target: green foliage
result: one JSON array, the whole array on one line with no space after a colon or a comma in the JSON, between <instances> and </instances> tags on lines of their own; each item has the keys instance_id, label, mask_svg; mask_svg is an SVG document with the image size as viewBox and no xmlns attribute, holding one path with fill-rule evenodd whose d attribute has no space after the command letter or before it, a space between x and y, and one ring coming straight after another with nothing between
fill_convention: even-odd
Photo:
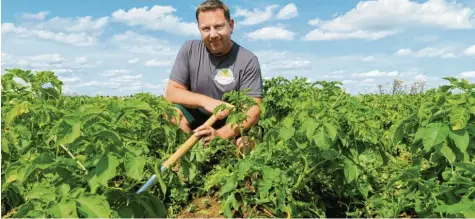
<instances>
[{"instance_id":1,"label":"green foliage","mask_svg":"<svg viewBox=\"0 0 475 219\"><path fill-rule=\"evenodd\" d=\"M214 139L207 148L199 141L179 162L178 172L160 172L159 167L189 136L168 120L178 114L165 98L143 93L127 97L68 97L62 95L62 83L50 72L33 72L8 68L2 78L2 211L10 217L99 217L103 218L116 217L177 217L194 198L207 195L219 198L222 212L226 217L399 217L405 215L416 217L474 217L475 179L475 85L463 80L448 77L449 84L418 94L375 95L371 94L352 96L340 87L341 83L320 81L311 84L304 78L289 80L279 77L264 81L264 98L260 104L261 118L258 124L249 130L248 135L257 142L256 148L244 156L236 153L235 140ZM248 118L246 111L257 103L243 91L224 94L223 99L234 105L226 121L239 126ZM158 175L158 183L147 192L139 195L134 193L153 174ZM25 83L17 83L15 78L20 78ZM215 110L225 109L224 105Z\"/></svg>"}]
</instances>

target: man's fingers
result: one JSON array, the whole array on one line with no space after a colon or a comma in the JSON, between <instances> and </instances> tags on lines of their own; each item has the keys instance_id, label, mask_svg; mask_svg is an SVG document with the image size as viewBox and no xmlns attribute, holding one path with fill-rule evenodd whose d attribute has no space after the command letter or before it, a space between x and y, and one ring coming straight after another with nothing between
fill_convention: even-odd
<instances>
[{"instance_id":1,"label":"man's fingers","mask_svg":"<svg viewBox=\"0 0 475 219\"><path fill-rule=\"evenodd\" d=\"M242 147L242 138L238 138L237 142L236 140L236 144L238 147Z\"/></svg>"},{"instance_id":2,"label":"man's fingers","mask_svg":"<svg viewBox=\"0 0 475 219\"><path fill-rule=\"evenodd\" d=\"M200 126L194 130L192 131L195 132L195 133L200 131L203 130L209 129L210 128L205 125L202 125Z\"/></svg>"},{"instance_id":3,"label":"man's fingers","mask_svg":"<svg viewBox=\"0 0 475 219\"><path fill-rule=\"evenodd\" d=\"M226 113L222 111L221 111L217 113L216 116L217 119L220 120L224 119L226 117Z\"/></svg>"},{"instance_id":4,"label":"man's fingers","mask_svg":"<svg viewBox=\"0 0 475 219\"><path fill-rule=\"evenodd\" d=\"M210 136L204 137L203 140L205 143L208 143L215 137L211 135Z\"/></svg>"},{"instance_id":5,"label":"man's fingers","mask_svg":"<svg viewBox=\"0 0 475 219\"><path fill-rule=\"evenodd\" d=\"M203 130L195 131L194 135L198 137L201 136L207 135L211 135L212 134L212 130L208 129Z\"/></svg>"}]
</instances>

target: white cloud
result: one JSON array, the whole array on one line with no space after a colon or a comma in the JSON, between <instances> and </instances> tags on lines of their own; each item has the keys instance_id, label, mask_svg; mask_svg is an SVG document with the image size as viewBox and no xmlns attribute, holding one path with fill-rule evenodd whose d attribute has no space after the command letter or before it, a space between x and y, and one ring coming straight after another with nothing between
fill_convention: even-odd
<instances>
[{"instance_id":1,"label":"white cloud","mask_svg":"<svg viewBox=\"0 0 475 219\"><path fill-rule=\"evenodd\" d=\"M333 71L332 74L340 74L346 72L343 70L335 70L337 71Z\"/></svg>"},{"instance_id":2,"label":"white cloud","mask_svg":"<svg viewBox=\"0 0 475 219\"><path fill-rule=\"evenodd\" d=\"M23 19L34 20L44 20L49 13L48 11L41 11L35 14L29 13L24 13L22 16Z\"/></svg>"},{"instance_id":3,"label":"white cloud","mask_svg":"<svg viewBox=\"0 0 475 219\"><path fill-rule=\"evenodd\" d=\"M376 59L372 56L369 56L362 58L362 61L366 62L370 62L375 60Z\"/></svg>"},{"instance_id":4,"label":"white cloud","mask_svg":"<svg viewBox=\"0 0 475 219\"><path fill-rule=\"evenodd\" d=\"M60 31L75 32L101 32L105 28L109 21L109 17L107 16L95 19L90 16L83 17L68 18L64 17L54 17L47 21L39 23L34 26L39 29L44 29ZM34 27L29 27L32 28Z\"/></svg>"},{"instance_id":5,"label":"white cloud","mask_svg":"<svg viewBox=\"0 0 475 219\"><path fill-rule=\"evenodd\" d=\"M71 69L52 69L51 71L55 72L55 74L60 75L66 73L71 73L74 71Z\"/></svg>"},{"instance_id":6,"label":"white cloud","mask_svg":"<svg viewBox=\"0 0 475 219\"><path fill-rule=\"evenodd\" d=\"M293 3L289 3L280 10L277 15L277 19L283 20L288 19L290 19L295 17L298 15L298 11L296 5Z\"/></svg>"},{"instance_id":7,"label":"white cloud","mask_svg":"<svg viewBox=\"0 0 475 219\"><path fill-rule=\"evenodd\" d=\"M309 25L316 26L320 25L323 21L318 18L314 18L316 19L309 20L308 23Z\"/></svg>"},{"instance_id":8,"label":"white cloud","mask_svg":"<svg viewBox=\"0 0 475 219\"><path fill-rule=\"evenodd\" d=\"M31 29L27 30L26 28L21 27L17 27L12 23L2 23L2 34L14 34L14 37L33 37L45 40L50 40L62 43L67 44L78 46L88 46L96 44L97 40L95 36L89 35L85 33L73 33L53 32L45 30L37 29Z\"/></svg>"},{"instance_id":9,"label":"white cloud","mask_svg":"<svg viewBox=\"0 0 475 219\"><path fill-rule=\"evenodd\" d=\"M353 80L343 80L342 83L345 84L354 84L358 82L354 80Z\"/></svg>"},{"instance_id":10,"label":"white cloud","mask_svg":"<svg viewBox=\"0 0 475 219\"><path fill-rule=\"evenodd\" d=\"M377 40L397 33L398 32L393 30L391 31L366 31L360 30L345 32L339 32L323 31L319 29L316 29L309 32L309 33L304 36L304 40L309 41L335 40L354 39Z\"/></svg>"},{"instance_id":11,"label":"white cloud","mask_svg":"<svg viewBox=\"0 0 475 219\"><path fill-rule=\"evenodd\" d=\"M97 38L102 32L102 31L107 24L109 19L107 16L95 19L89 16L83 17L68 18L60 17L55 17L46 21L43 20L48 12L40 12L37 14L24 14L22 18L28 18L33 21L23 22L19 24L9 23L2 23L2 34L6 34L6 38L14 37L33 38L44 40L50 40L56 42L78 46L88 46L96 44L98 40Z\"/></svg>"},{"instance_id":12,"label":"white cloud","mask_svg":"<svg viewBox=\"0 0 475 219\"><path fill-rule=\"evenodd\" d=\"M200 36L199 31L196 23L192 22L185 22L179 17L172 14L177 11L177 10L171 6L164 6L156 5L149 9L148 7L136 8L135 7L127 11L121 9L116 11L112 13L112 17L114 21L121 22L130 26L140 26L146 29L155 30L159 30L166 31L172 34L175 34L191 36Z\"/></svg>"},{"instance_id":13,"label":"white cloud","mask_svg":"<svg viewBox=\"0 0 475 219\"><path fill-rule=\"evenodd\" d=\"M258 51L255 53L259 60L262 70L264 77L271 76L275 76L284 74L285 72L292 71L298 72L302 70L307 69L311 67L312 62L298 54L292 53L289 51L280 51L267 50L263 51Z\"/></svg>"},{"instance_id":14,"label":"white cloud","mask_svg":"<svg viewBox=\"0 0 475 219\"><path fill-rule=\"evenodd\" d=\"M88 59L86 56L80 56L82 57L78 57L75 59L75 63L82 64L86 63Z\"/></svg>"},{"instance_id":15,"label":"white cloud","mask_svg":"<svg viewBox=\"0 0 475 219\"><path fill-rule=\"evenodd\" d=\"M239 22L239 24L244 25L253 25L262 23L270 19L271 19L274 10L279 7L279 6L275 4L267 6L264 10L258 9L257 8L252 11L238 7L236 9L236 13L235 11L234 17L244 17L244 20Z\"/></svg>"},{"instance_id":16,"label":"white cloud","mask_svg":"<svg viewBox=\"0 0 475 219\"><path fill-rule=\"evenodd\" d=\"M412 50L408 48L402 48L404 49L400 49L396 52L396 56L397 55L403 56L408 55L412 53Z\"/></svg>"},{"instance_id":17,"label":"white cloud","mask_svg":"<svg viewBox=\"0 0 475 219\"><path fill-rule=\"evenodd\" d=\"M105 76L114 76L123 74L130 73L130 70L124 69L110 69L101 74Z\"/></svg>"},{"instance_id":18,"label":"white cloud","mask_svg":"<svg viewBox=\"0 0 475 219\"><path fill-rule=\"evenodd\" d=\"M378 70L372 70L372 71L361 73L355 73L351 74L351 76L356 77L387 77L396 76L400 73L398 71L384 72L382 72Z\"/></svg>"},{"instance_id":19,"label":"white cloud","mask_svg":"<svg viewBox=\"0 0 475 219\"><path fill-rule=\"evenodd\" d=\"M168 66L172 64L172 62L170 61L157 60L153 59L154 60L150 60L145 63L145 66Z\"/></svg>"},{"instance_id":20,"label":"white cloud","mask_svg":"<svg viewBox=\"0 0 475 219\"><path fill-rule=\"evenodd\" d=\"M375 81L375 79L370 78L368 79L364 79L363 81L359 82L364 85L364 84L368 85L372 85Z\"/></svg>"},{"instance_id":21,"label":"white cloud","mask_svg":"<svg viewBox=\"0 0 475 219\"><path fill-rule=\"evenodd\" d=\"M143 35L136 33L132 31L127 31L120 34L115 34L112 38L112 42L121 48L133 53L144 54L157 55L172 56L176 55L178 49L174 46L170 45L168 41L152 37L147 35Z\"/></svg>"},{"instance_id":22,"label":"white cloud","mask_svg":"<svg viewBox=\"0 0 475 219\"><path fill-rule=\"evenodd\" d=\"M466 71L468 72L464 72L460 73L460 76L466 78L475 78L475 71Z\"/></svg>"},{"instance_id":23,"label":"white cloud","mask_svg":"<svg viewBox=\"0 0 475 219\"><path fill-rule=\"evenodd\" d=\"M295 33L285 29L281 27L264 27L253 32L247 33L246 36L249 40L292 40L294 37Z\"/></svg>"},{"instance_id":24,"label":"white cloud","mask_svg":"<svg viewBox=\"0 0 475 219\"><path fill-rule=\"evenodd\" d=\"M135 58L128 61L129 64L134 64L138 62L139 60L139 58Z\"/></svg>"},{"instance_id":25,"label":"white cloud","mask_svg":"<svg viewBox=\"0 0 475 219\"><path fill-rule=\"evenodd\" d=\"M433 27L445 29L467 29L475 27L475 18L473 9L468 8L454 2L448 2L445 0L429 0L423 3L414 2L407 0L376 0L372 1L362 1L358 3L356 7L342 15L338 16L332 20L324 21L317 18L308 21L308 23L319 27L311 32L304 38L308 40L317 40L348 39L352 38L357 39L378 39L398 33L408 28L421 27Z\"/></svg>"},{"instance_id":26,"label":"white cloud","mask_svg":"<svg viewBox=\"0 0 475 219\"><path fill-rule=\"evenodd\" d=\"M137 74L139 75L123 75L108 79L110 80L108 81L117 82L122 84L126 83L136 81L141 78L142 78L143 75L141 74Z\"/></svg>"},{"instance_id":27,"label":"white cloud","mask_svg":"<svg viewBox=\"0 0 475 219\"><path fill-rule=\"evenodd\" d=\"M118 88L122 85L120 83L114 82L102 81L104 82L96 81L88 81L90 82L85 82L78 85L76 86L79 87L92 87L105 88L109 88L113 89Z\"/></svg>"},{"instance_id":28,"label":"white cloud","mask_svg":"<svg viewBox=\"0 0 475 219\"><path fill-rule=\"evenodd\" d=\"M455 58L456 56L451 52L447 52L443 49L431 48L432 47L427 47L420 50L415 53L415 57L432 57L451 58Z\"/></svg>"},{"instance_id":29,"label":"white cloud","mask_svg":"<svg viewBox=\"0 0 475 219\"><path fill-rule=\"evenodd\" d=\"M28 56L18 56L10 54L2 53L2 67L7 68L15 68L19 67L25 69L29 69L33 71L53 71L56 75L69 74L76 72L82 71L83 69L96 67L101 64L97 62L94 64L88 63L87 58L83 57L69 58L62 55L58 53L46 54L40 54Z\"/></svg>"},{"instance_id":30,"label":"white cloud","mask_svg":"<svg viewBox=\"0 0 475 219\"><path fill-rule=\"evenodd\" d=\"M410 55L414 57L421 58L425 57L428 58L432 58L436 57L443 58L457 58L457 56L452 52L448 52L447 49L441 48L426 47L414 52L412 49L408 48L399 49L395 54L399 56L408 56Z\"/></svg>"},{"instance_id":31,"label":"white cloud","mask_svg":"<svg viewBox=\"0 0 475 219\"><path fill-rule=\"evenodd\" d=\"M472 45L472 46L464 50L463 53L468 56L475 56L475 45Z\"/></svg>"},{"instance_id":32,"label":"white cloud","mask_svg":"<svg viewBox=\"0 0 475 219\"><path fill-rule=\"evenodd\" d=\"M413 78L417 81L427 81L428 79L429 78L425 75L423 74L419 74L417 75Z\"/></svg>"},{"instance_id":33,"label":"white cloud","mask_svg":"<svg viewBox=\"0 0 475 219\"><path fill-rule=\"evenodd\" d=\"M62 63L65 59L60 54L56 53L52 54L45 54L33 56L29 56L30 60L35 61L45 62L49 64L58 64Z\"/></svg>"},{"instance_id":34,"label":"white cloud","mask_svg":"<svg viewBox=\"0 0 475 219\"><path fill-rule=\"evenodd\" d=\"M78 77L64 77L58 76L58 79L65 83L67 83L78 82L82 80Z\"/></svg>"},{"instance_id":35,"label":"white cloud","mask_svg":"<svg viewBox=\"0 0 475 219\"><path fill-rule=\"evenodd\" d=\"M158 84L140 81L143 77L142 73L137 75L122 75L114 77L108 79L104 82L96 81L96 80L83 83L79 84L78 87L84 87L104 89L114 89L118 91L129 93L131 92L135 92L146 89L151 89L155 93L159 94L163 92L162 88L165 86L163 83L158 83ZM105 92L101 90L100 92Z\"/></svg>"},{"instance_id":36,"label":"white cloud","mask_svg":"<svg viewBox=\"0 0 475 219\"><path fill-rule=\"evenodd\" d=\"M322 78L331 79L341 79L345 78L345 75L323 75Z\"/></svg>"}]
</instances>

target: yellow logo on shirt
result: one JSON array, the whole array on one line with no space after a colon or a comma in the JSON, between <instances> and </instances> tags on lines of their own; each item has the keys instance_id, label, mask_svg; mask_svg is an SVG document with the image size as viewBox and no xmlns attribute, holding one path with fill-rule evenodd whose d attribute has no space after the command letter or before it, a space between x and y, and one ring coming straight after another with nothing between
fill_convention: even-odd
<instances>
[{"instance_id":1,"label":"yellow logo on shirt","mask_svg":"<svg viewBox=\"0 0 475 219\"><path fill-rule=\"evenodd\" d=\"M232 69L227 68L223 68L218 70L214 79L220 83L221 84L226 85L231 83L235 81L235 79L231 70Z\"/></svg>"}]
</instances>

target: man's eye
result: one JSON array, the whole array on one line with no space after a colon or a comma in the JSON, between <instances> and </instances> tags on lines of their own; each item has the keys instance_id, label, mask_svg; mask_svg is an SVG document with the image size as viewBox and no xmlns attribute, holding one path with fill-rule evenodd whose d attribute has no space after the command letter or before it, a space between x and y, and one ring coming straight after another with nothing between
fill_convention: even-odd
<instances>
[{"instance_id":1,"label":"man's eye","mask_svg":"<svg viewBox=\"0 0 475 219\"><path fill-rule=\"evenodd\" d=\"M206 27L201 29L204 31L209 31L210 28L208 27Z\"/></svg>"}]
</instances>

